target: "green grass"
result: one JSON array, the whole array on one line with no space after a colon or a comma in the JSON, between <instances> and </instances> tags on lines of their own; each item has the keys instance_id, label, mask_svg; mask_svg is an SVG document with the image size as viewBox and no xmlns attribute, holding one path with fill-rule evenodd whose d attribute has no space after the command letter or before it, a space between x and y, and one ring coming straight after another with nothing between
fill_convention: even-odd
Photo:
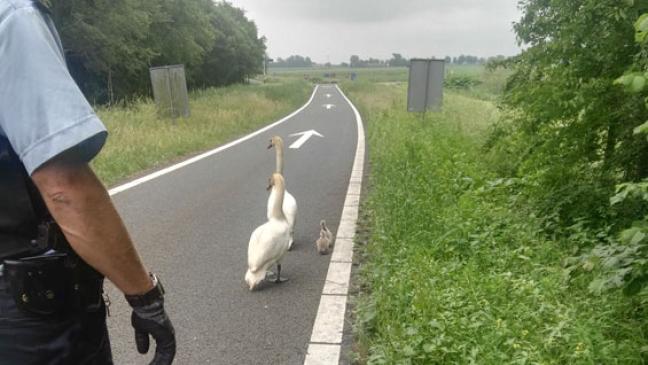
<instances>
[{"instance_id":1,"label":"green grass","mask_svg":"<svg viewBox=\"0 0 648 365\"><path fill-rule=\"evenodd\" d=\"M442 113L429 113L426 120L405 112L405 85L380 85L366 83L345 83L344 88L359 107L366 124L371 172L368 197L360 211L369 234L358 242L360 262L358 293L354 315L355 355L357 363L380 364L640 364L646 361L646 304L617 294L594 296L586 289L589 282L585 276L567 281L562 262L574 253L567 243L548 239L542 232L542 218L534 216L515 192L515 180L498 180L483 148L490 126L498 117L498 110L492 102L456 92L446 92Z\"/></svg>"},{"instance_id":2,"label":"green grass","mask_svg":"<svg viewBox=\"0 0 648 365\"><path fill-rule=\"evenodd\" d=\"M316 81L329 82L339 82L350 79L352 73L356 74L357 80L376 82L407 82L408 76L408 69L404 67L379 67L371 68L325 67L315 67L311 68L273 68L269 70L268 74L270 78L274 78L281 79L285 78L292 79L304 79L305 76ZM324 74L335 74L335 76L326 78Z\"/></svg>"},{"instance_id":3,"label":"green grass","mask_svg":"<svg viewBox=\"0 0 648 365\"><path fill-rule=\"evenodd\" d=\"M98 114L111 134L106 145L100 154L93 162L94 170L106 185L110 186L123 179L146 170L164 165L176 159L212 148L266 125L300 106L307 100L312 86L301 80L276 84L260 85L237 85L221 88L214 88L195 92L190 95L190 117L185 119L159 119L156 115L154 102L146 99L127 108L118 107L98 110Z\"/></svg>"},{"instance_id":4,"label":"green grass","mask_svg":"<svg viewBox=\"0 0 648 365\"><path fill-rule=\"evenodd\" d=\"M315 67L313 68L271 68L268 72L268 79L273 80L292 79L292 80L308 78L323 82L345 82L349 80L351 73L355 73L359 82L402 83L407 83L408 79L408 68L404 67L351 68L341 67ZM446 78L467 77L479 81L479 85L469 88L465 91L472 93L472 95L484 98L500 93L503 89L506 78L510 72L504 70L488 71L483 65L456 65L450 64L446 66ZM334 73L334 77L324 78L325 73L331 74Z\"/></svg>"}]
</instances>

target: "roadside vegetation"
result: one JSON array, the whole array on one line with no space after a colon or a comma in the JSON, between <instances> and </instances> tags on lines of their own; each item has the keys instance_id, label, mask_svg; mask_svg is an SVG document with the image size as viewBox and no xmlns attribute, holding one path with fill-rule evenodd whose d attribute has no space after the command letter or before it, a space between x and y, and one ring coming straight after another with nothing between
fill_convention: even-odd
<instances>
[{"instance_id":1,"label":"roadside vegetation","mask_svg":"<svg viewBox=\"0 0 648 365\"><path fill-rule=\"evenodd\" d=\"M648 360L648 294L648 142L646 138L648 75L648 6L643 2L550 2L530 0L521 2L526 15L516 27L517 36L529 46L521 55L501 64L510 76L505 85L488 73L462 76L479 82L452 81L458 84L446 89L443 112L420 115L406 113L406 85L345 82L344 87L359 108L366 123L371 174L361 216L369 233L357 240L360 266L354 316L355 357L358 364L643 364Z\"/></svg>"},{"instance_id":2,"label":"roadside vegetation","mask_svg":"<svg viewBox=\"0 0 648 365\"><path fill-rule=\"evenodd\" d=\"M335 67L297 67L293 68L283 67L269 69L265 82L277 82L281 80L299 79L317 83L321 82L330 83L340 83L351 81L353 74L357 82L398 83L408 83L408 67ZM481 98L492 99L503 91L506 77L510 75L512 71L502 68L491 70L487 69L482 65L466 65L446 64L446 72L445 87L453 90L457 90Z\"/></svg>"},{"instance_id":3,"label":"roadside vegetation","mask_svg":"<svg viewBox=\"0 0 648 365\"><path fill-rule=\"evenodd\" d=\"M308 83L300 81L263 85L234 85L226 87L201 90L190 93L190 118L158 119L153 101L148 99L133 103L128 107L104 107L97 110L99 116L106 125L109 132L108 142L102 151L93 162L93 168L104 183L109 186L134 174L167 164L173 160L209 149L244 135L286 115L305 103L312 89Z\"/></svg>"},{"instance_id":4,"label":"roadside vegetation","mask_svg":"<svg viewBox=\"0 0 648 365\"><path fill-rule=\"evenodd\" d=\"M574 254L573 237L553 238L546 233L547 223L527 201L516 181L500 178L492 162L484 157L490 129L501 116L494 103L447 92L443 111L438 114L429 113L423 121L419 115L406 113L405 87L366 84L346 87L363 115L367 128L371 169L368 199L362 208L370 234L365 245L360 245L359 295L355 317L358 362L373 364L414 364L595 363L616 364L641 363L646 319L638 300L616 295L595 296L588 290L589 282L584 278L569 281L563 261Z\"/></svg>"}]
</instances>

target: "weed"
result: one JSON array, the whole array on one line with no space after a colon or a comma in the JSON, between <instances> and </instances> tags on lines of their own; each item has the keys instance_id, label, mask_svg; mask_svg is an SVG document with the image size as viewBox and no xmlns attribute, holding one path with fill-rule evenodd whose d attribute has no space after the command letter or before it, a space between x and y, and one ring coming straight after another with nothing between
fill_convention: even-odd
<instances>
[{"instance_id":1,"label":"weed","mask_svg":"<svg viewBox=\"0 0 648 365\"><path fill-rule=\"evenodd\" d=\"M499 178L497 172L498 166L484 156L483 150L493 123L498 120L499 112L492 102L450 92L446 93L441 113L428 113L423 121L419 115L405 113L405 85L382 85L366 82L348 83L344 86L362 112L366 125L372 172L370 178L372 188L363 207L371 232L367 245L358 246L363 260L359 272L360 290L355 311L356 362L371 364L638 364L644 362L646 316L633 301L618 295L596 296L588 291L589 280L580 275L566 281L564 260L573 255L573 246L562 240L553 240L545 234L546 217L538 217L519 192L528 182L523 178Z\"/></svg>"}]
</instances>

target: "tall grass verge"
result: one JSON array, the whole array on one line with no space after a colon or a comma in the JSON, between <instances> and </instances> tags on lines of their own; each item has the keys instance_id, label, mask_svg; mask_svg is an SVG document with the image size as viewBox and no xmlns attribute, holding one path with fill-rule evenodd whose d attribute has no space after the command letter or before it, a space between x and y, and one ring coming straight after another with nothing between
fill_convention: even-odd
<instances>
[{"instance_id":1,"label":"tall grass verge","mask_svg":"<svg viewBox=\"0 0 648 365\"><path fill-rule=\"evenodd\" d=\"M225 142L250 132L283 116L300 106L306 101L312 87L303 81L292 82L268 85L237 85L221 88L213 88L195 92L190 95L190 105L191 117L184 119L159 119L156 114L154 103L147 99L126 108L115 108L99 109L98 114L108 129L110 134L108 141L101 153L93 162L93 167L104 183L109 186L138 172L163 165L173 160L217 146Z\"/></svg>"},{"instance_id":2,"label":"tall grass verge","mask_svg":"<svg viewBox=\"0 0 648 365\"><path fill-rule=\"evenodd\" d=\"M354 314L355 358L358 363L377 364L642 364L647 359L645 299L610 295L594 296L587 289L589 282L584 276L569 280L563 265L564 259L572 255L572 245L547 238L542 229L543 219L535 216L516 192L516 179L497 179L483 149L490 125L498 118L498 110L491 102L453 93L446 94L443 112L429 113L426 119L405 112L405 86L352 83L344 86L359 107L366 123L371 169L370 190L362 208L370 233L368 241L358 247L361 264L358 276L359 288Z\"/></svg>"}]
</instances>

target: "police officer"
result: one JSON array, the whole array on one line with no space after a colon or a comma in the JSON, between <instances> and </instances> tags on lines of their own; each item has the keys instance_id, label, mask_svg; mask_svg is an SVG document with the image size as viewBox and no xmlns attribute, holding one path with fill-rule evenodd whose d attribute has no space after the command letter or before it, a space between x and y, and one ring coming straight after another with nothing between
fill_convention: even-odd
<instances>
[{"instance_id":1,"label":"police officer","mask_svg":"<svg viewBox=\"0 0 648 365\"><path fill-rule=\"evenodd\" d=\"M112 359L105 319L105 306L102 296L103 277L110 279L125 295L133 310L131 320L134 329L137 348L142 354L148 351L150 335L156 342L155 364L171 364L175 354L175 337L173 327L164 309L163 290L156 276L147 272L106 190L87 164L101 150L107 136L105 128L69 74L58 35L43 5L33 0L0 0L0 364L112 364Z\"/></svg>"}]
</instances>

